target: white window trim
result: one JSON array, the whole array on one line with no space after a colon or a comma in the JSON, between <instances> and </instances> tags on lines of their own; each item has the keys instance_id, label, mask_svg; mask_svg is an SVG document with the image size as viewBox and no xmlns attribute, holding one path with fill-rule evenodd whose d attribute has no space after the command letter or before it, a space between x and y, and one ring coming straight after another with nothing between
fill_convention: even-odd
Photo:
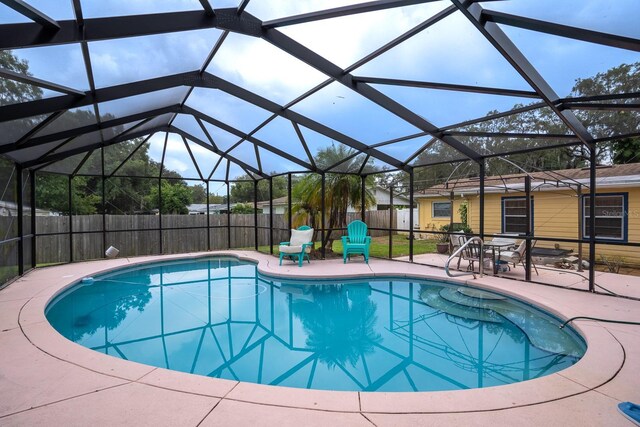
<instances>
[{"instance_id":1,"label":"white window trim","mask_svg":"<svg viewBox=\"0 0 640 427\"><path fill-rule=\"evenodd\" d=\"M620 230L620 237L614 237L608 236L600 237L596 236L597 239L604 240L625 241L626 230L625 229L625 214L624 210L625 204L625 196L622 194L609 194L603 193L601 194L596 194L596 208L598 198L611 197L618 197L621 201L621 215L617 216L607 215L596 215L596 219L601 218L611 218L620 219L621 223ZM591 236L587 233L588 219L586 215L586 211L588 196L583 196L582 208L583 232L583 239L587 239Z\"/></svg>"},{"instance_id":2,"label":"white window trim","mask_svg":"<svg viewBox=\"0 0 640 427\"><path fill-rule=\"evenodd\" d=\"M521 197L502 198L502 221L501 228L503 233L516 233L522 235L526 234L521 232L511 230L507 230L507 224L506 219L507 217L512 218L526 218L526 214L524 215L507 215L506 211L507 209L506 203L512 201L526 200L525 196ZM533 211L531 208L531 215L532 217Z\"/></svg>"}]
</instances>

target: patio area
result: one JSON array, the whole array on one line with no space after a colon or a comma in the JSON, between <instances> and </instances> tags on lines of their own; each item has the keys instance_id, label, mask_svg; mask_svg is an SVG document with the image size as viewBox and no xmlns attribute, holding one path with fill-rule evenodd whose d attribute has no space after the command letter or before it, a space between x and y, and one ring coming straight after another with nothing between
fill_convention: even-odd
<instances>
[{"instance_id":1,"label":"patio area","mask_svg":"<svg viewBox=\"0 0 640 427\"><path fill-rule=\"evenodd\" d=\"M581 272L538 265L538 276L532 270L532 281L568 289L587 291L589 287L588 269ZM606 294L611 294L640 300L640 277L633 275L618 274L607 272L595 271L595 282L597 291ZM413 262L443 268L449 256L435 253L414 255ZM523 266L520 264L515 267L511 265L509 271L498 273L498 277L513 279L523 281L525 277L525 271ZM456 275L466 273L468 262L463 259L460 264L460 270L457 270L457 257L451 264L452 274ZM408 261L408 257L400 257L396 260ZM491 271L486 271L487 276L493 276ZM461 276L466 279L471 276Z\"/></svg>"},{"instance_id":2,"label":"patio area","mask_svg":"<svg viewBox=\"0 0 640 427\"><path fill-rule=\"evenodd\" d=\"M640 3L636 0L372 0L151 0L1 0L0 9L0 425L181 425L376 426L423 425L630 426L616 409L619 402L640 401L640 312L640 275L606 273L640 271ZM434 279L492 290L542 308L560 319L587 316L572 323L589 345L585 356L569 368L555 373L548 358L571 365L585 349L577 338L575 354L530 345L527 320L483 323L505 307L450 296L461 289L444 284L434 295L448 302L431 307L409 282L407 308L416 302L439 322L478 324L464 330L481 344L485 326L509 355L522 349L523 374L484 383L482 344L455 360L445 344L440 357L477 382L441 392L374 392L363 350L356 347L368 385L345 392L300 389L221 379L178 372L108 356L64 339L45 318L45 309L54 296L83 278L128 265L213 255L231 255L258 264L252 272L292 279L361 277ZM393 318L393 282L386 291L371 287L389 300L386 329L398 343L437 334L422 317ZM465 261L448 276L443 268L449 256L437 254L469 242L467 258L484 262L483 247L491 246L492 266L520 263L503 272L471 278ZM272 284L270 290L250 296L269 299L270 315L289 297L288 325L294 322L293 296ZM340 285L333 320L352 308L355 298L374 306L374 299ZM433 364L425 361L425 388L416 387L405 366L389 368L388 382L402 374L410 390L448 390L431 386ZM198 356L208 326L214 342L210 276ZM153 331L139 340L162 341L166 367L170 367L165 340ZM337 323L325 341L344 349L335 333L348 330ZM545 377L514 383L530 377L530 359ZM398 330L423 320L421 335ZM231 276L229 272L227 327L231 328ZM295 348L288 346L312 361L317 349ZM278 250L304 263L303 267L277 257ZM184 305L181 312L196 318L197 307ZM105 320L104 350L112 348ZM271 319L270 339L281 340ZM449 303L465 306L464 310L442 308ZM358 254L343 264L342 252ZM296 374L309 366L296 361ZM468 315L479 308L485 318Z\"/></svg>"},{"instance_id":3,"label":"patio area","mask_svg":"<svg viewBox=\"0 0 640 427\"><path fill-rule=\"evenodd\" d=\"M577 320L573 324L588 341L588 351L578 365L542 378L505 386L449 392L397 393L332 392L268 386L202 377L143 365L100 354L66 340L53 330L44 317L44 307L54 294L80 278L117 267L156 260L185 257L175 256L126 258L82 263L38 269L30 272L0 292L0 356L4 362L0 367L3 386L0 391L0 424L5 425L102 425L106 424L169 425L343 425L538 425L542 424L574 426L591 425L622 426L631 425L616 409L620 401L640 401L640 383L636 374L640 367L640 326ZM467 281L473 286L499 291L539 305L562 318L584 315L626 321L639 321L640 302L491 277ZM373 258L368 265L355 258L345 266L341 260L315 261L300 268L291 262L279 267L277 258L255 252L219 252L258 262L259 271L269 275L292 277L406 277L446 279L444 270ZM188 256L204 256L212 253L195 253Z\"/></svg>"}]
</instances>

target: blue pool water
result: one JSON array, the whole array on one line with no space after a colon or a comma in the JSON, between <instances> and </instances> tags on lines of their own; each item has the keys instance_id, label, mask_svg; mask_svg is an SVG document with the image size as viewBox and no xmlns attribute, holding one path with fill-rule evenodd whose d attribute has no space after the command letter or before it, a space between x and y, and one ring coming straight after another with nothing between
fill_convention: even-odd
<instances>
[{"instance_id":1,"label":"blue pool water","mask_svg":"<svg viewBox=\"0 0 640 427\"><path fill-rule=\"evenodd\" d=\"M558 329L558 320L526 304L492 293L435 281L375 278L333 282L285 281L259 275L255 265L230 258L207 258L167 262L124 269L96 277L93 283L81 283L62 294L47 307L47 317L55 329L70 340L105 354L160 367L218 378L301 388L362 391L425 391L475 388L507 384L548 375L573 365L585 352L585 343L571 328Z\"/></svg>"}]
</instances>

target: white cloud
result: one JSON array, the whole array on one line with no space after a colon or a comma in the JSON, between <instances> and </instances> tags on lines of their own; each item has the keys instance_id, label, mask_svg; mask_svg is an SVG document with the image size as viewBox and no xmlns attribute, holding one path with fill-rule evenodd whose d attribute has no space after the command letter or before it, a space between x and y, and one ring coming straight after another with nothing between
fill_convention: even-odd
<instances>
[{"instance_id":1,"label":"white cloud","mask_svg":"<svg viewBox=\"0 0 640 427\"><path fill-rule=\"evenodd\" d=\"M283 104L288 102L327 78L325 75L261 39L234 34L230 34L214 59L207 71L211 72L242 86L276 102Z\"/></svg>"}]
</instances>

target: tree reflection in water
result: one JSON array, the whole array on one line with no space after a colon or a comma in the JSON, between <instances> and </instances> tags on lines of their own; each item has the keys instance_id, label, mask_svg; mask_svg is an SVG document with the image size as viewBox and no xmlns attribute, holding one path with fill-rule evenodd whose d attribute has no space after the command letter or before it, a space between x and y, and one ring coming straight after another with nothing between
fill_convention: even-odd
<instances>
[{"instance_id":1,"label":"tree reflection in water","mask_svg":"<svg viewBox=\"0 0 640 427\"><path fill-rule=\"evenodd\" d=\"M51 306L47 313L47 318L56 329L73 334L67 338L77 341L94 334L101 329L113 330L119 326L132 309L142 313L152 298L152 293L150 292L151 276L139 273L135 272L125 273L118 277L118 281L103 280L110 283L106 286L80 286L59 302ZM63 325L73 325L72 329Z\"/></svg>"},{"instance_id":2,"label":"tree reflection in water","mask_svg":"<svg viewBox=\"0 0 640 427\"><path fill-rule=\"evenodd\" d=\"M377 305L369 299L370 287L368 283L358 283L356 284L318 285L309 285L309 292L314 301L300 299L293 301L292 306L293 312L301 321L307 335L306 345L317 354L319 359L330 368L349 362L354 367L361 356L372 353L375 345L382 341L381 335L373 330L377 319L376 313Z\"/></svg>"}]
</instances>

